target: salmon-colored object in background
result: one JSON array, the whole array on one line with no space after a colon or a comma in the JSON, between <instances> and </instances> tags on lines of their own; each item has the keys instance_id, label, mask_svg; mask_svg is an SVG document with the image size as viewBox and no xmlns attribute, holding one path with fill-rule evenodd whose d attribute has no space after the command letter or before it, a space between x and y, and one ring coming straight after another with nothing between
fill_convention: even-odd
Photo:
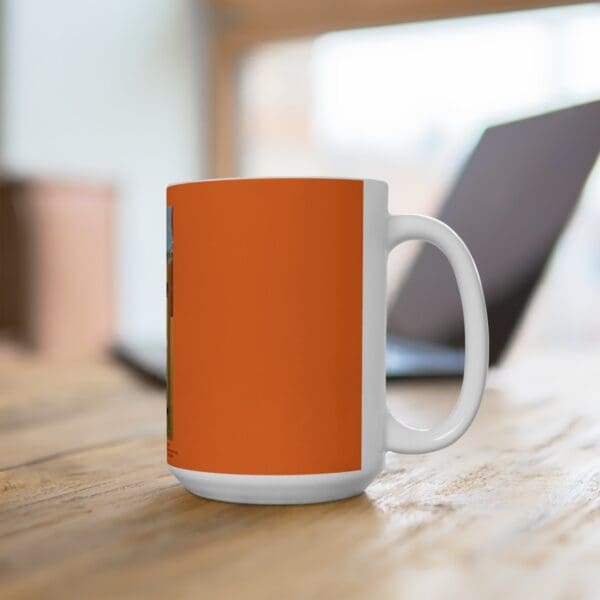
<instances>
[{"instance_id":1,"label":"salmon-colored object in background","mask_svg":"<svg viewBox=\"0 0 600 600\"><path fill-rule=\"evenodd\" d=\"M114 312L113 307L113 211L114 191L110 185L95 183L50 179L4 181L0 183L0 329L10 339L42 355L63 358L101 355L109 349L113 339Z\"/></svg>"},{"instance_id":2,"label":"salmon-colored object in background","mask_svg":"<svg viewBox=\"0 0 600 600\"><path fill-rule=\"evenodd\" d=\"M316 179L273 179L183 184L169 187L167 201L172 211L173 261L172 265L171 398L172 437L168 443L168 462L173 466L205 472L247 474L314 474L359 470L361 466L363 181Z\"/></svg>"}]
</instances>

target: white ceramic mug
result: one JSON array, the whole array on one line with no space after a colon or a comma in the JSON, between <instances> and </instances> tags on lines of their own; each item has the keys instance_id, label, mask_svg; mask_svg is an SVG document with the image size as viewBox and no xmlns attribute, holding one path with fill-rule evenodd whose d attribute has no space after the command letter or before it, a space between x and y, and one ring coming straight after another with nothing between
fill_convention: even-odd
<instances>
[{"instance_id":1,"label":"white ceramic mug","mask_svg":"<svg viewBox=\"0 0 600 600\"><path fill-rule=\"evenodd\" d=\"M168 188L169 234L169 342L168 461L171 471L188 490L203 497L245 503L308 503L340 499L361 493L382 469L385 452L422 453L442 449L462 436L477 413L486 380L488 360L487 318L481 283L471 255L456 233L443 223L425 216L388 215L386 183L370 180L281 178L217 180L175 185ZM394 418L387 409L385 398L386 266L389 250L408 239L433 243L446 255L455 274L463 307L465 327L465 367L462 388L455 407L447 418L430 429L416 429Z\"/></svg>"}]
</instances>

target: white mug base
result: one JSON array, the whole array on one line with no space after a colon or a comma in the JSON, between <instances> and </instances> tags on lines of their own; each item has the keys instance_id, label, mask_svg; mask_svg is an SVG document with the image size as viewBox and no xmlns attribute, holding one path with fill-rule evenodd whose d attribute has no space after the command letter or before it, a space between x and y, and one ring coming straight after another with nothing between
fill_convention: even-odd
<instances>
[{"instance_id":1,"label":"white mug base","mask_svg":"<svg viewBox=\"0 0 600 600\"><path fill-rule=\"evenodd\" d=\"M319 503L339 500L358 495L371 483L382 467L378 465L376 469L326 474L304 475L245 475L210 473L177 468L169 465L169 469L182 485L193 494L208 499L234 503L275 505Z\"/></svg>"}]
</instances>

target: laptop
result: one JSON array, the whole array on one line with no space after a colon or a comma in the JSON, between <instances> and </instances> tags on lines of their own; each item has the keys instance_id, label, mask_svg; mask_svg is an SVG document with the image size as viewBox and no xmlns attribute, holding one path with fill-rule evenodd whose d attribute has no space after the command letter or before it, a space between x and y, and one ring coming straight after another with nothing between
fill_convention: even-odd
<instances>
[{"instance_id":1,"label":"laptop","mask_svg":"<svg viewBox=\"0 0 600 600\"><path fill-rule=\"evenodd\" d=\"M461 236L471 251L480 273L487 305L490 332L490 364L494 365L500 360L522 316L557 241L575 207L584 185L600 151L600 100L488 128L466 162L438 216ZM463 319L459 295L450 267L439 251L425 244L409 271L392 303L388 319L386 370L389 378L462 376L464 363ZM152 378L165 381L166 350L164 342L146 340L124 344L117 348L118 356ZM245 360L232 348L232 370L236 362Z\"/></svg>"},{"instance_id":2,"label":"laptop","mask_svg":"<svg viewBox=\"0 0 600 600\"><path fill-rule=\"evenodd\" d=\"M449 194L438 217L458 233L470 249L480 274L488 311L491 366L499 362L522 316L557 241L575 207L584 185L600 153L600 100L489 128L484 132ZM388 319L388 341L386 368L388 377L441 376L461 376L464 364L464 344L462 311L458 291L451 269L440 252L430 245L424 245L393 301Z\"/></svg>"}]
</instances>

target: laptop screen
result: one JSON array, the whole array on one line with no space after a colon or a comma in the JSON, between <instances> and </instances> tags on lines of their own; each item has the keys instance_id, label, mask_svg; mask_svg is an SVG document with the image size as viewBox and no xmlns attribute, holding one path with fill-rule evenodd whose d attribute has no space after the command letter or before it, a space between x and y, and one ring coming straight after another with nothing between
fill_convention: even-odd
<instances>
[{"instance_id":1,"label":"laptop screen","mask_svg":"<svg viewBox=\"0 0 600 600\"><path fill-rule=\"evenodd\" d=\"M470 157L438 216L461 236L471 251L480 273L488 310L490 333L490 363L496 363L505 348L541 275L553 248L567 222L600 151L600 101L591 103L493 127L487 129ZM436 248L425 244L412 266L393 303L388 322L388 330L396 336L458 347L463 346L463 318L458 290L448 263Z\"/></svg>"}]
</instances>

